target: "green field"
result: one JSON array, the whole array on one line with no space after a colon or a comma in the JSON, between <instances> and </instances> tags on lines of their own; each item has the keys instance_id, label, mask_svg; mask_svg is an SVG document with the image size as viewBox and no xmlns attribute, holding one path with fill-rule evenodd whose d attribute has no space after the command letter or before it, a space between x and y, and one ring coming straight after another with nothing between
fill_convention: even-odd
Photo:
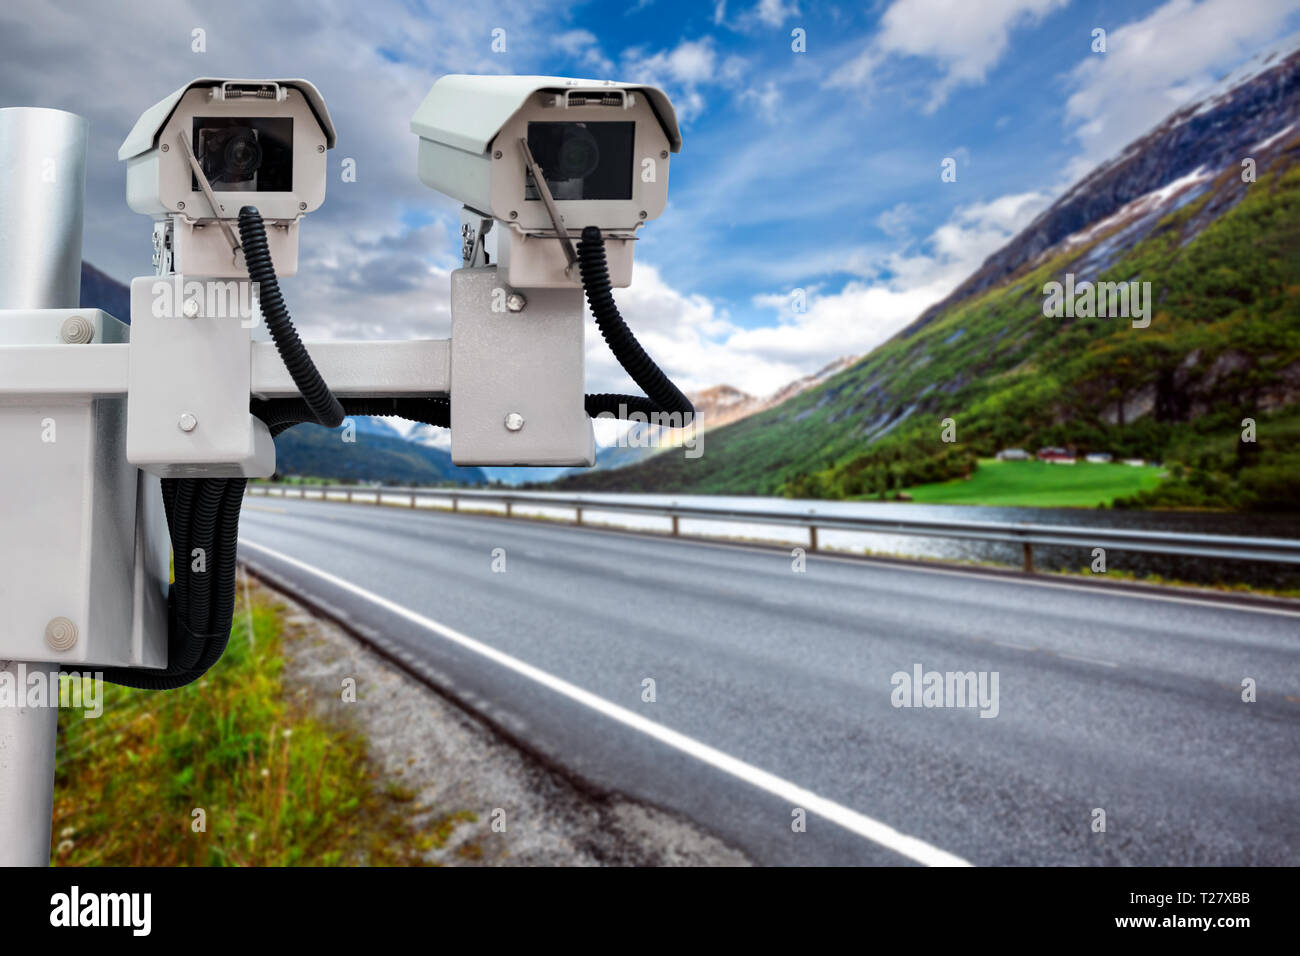
<instances>
[{"instance_id":1,"label":"green field","mask_svg":"<svg viewBox=\"0 0 1300 956\"><path fill-rule=\"evenodd\" d=\"M1095 507L1102 504L1109 506L1115 499L1154 489L1161 481L1162 468L1080 462L1074 465L1059 465L1036 461L999 461L995 459L981 459L971 478L915 486L905 490L917 503L1042 507Z\"/></svg>"}]
</instances>

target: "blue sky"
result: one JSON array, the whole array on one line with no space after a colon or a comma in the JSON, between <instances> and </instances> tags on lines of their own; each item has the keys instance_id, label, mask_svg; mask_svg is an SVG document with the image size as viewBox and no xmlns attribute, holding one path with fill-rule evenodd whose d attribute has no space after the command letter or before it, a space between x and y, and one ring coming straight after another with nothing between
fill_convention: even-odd
<instances>
[{"instance_id":1,"label":"blue sky","mask_svg":"<svg viewBox=\"0 0 1300 956\"><path fill-rule=\"evenodd\" d=\"M951 289L1074 180L1247 58L1300 29L1300 0L1168 0L1162 3L1065 0L898 0L854 5L758 0L735 2L554 3L541 0L451 4L405 0L286 0L276 3L104 2L9 5L0 14L0 105L52 105L87 115L93 125L85 257L122 280L149 271L150 225L126 209L116 148L139 112L194 76L305 76L322 88L340 134L331 162L356 159L357 183L330 182L325 205L302 226L302 272L284 286L299 327L320 338L403 337L447 334L447 273L457 266L457 207L418 184L409 117L435 78L446 72L542 73L653 82L667 89L681 113L685 148L672 162L668 210L644 230L633 284L618 300L650 349L689 388L727 382L754 392L767 392L842 355L866 353ZM593 389L629 387L592 334L588 378ZM793 290L804 289L810 307L798 314L789 305ZM939 178L945 157L956 162L956 183ZM1090 51L1095 29L1106 30L1106 53ZM205 50L193 50L193 30L204 29ZM803 31L806 52L792 50L795 30ZM504 30L505 50L493 49L494 30ZM78 70L53 70L51 63L78 63Z\"/></svg>"}]
</instances>

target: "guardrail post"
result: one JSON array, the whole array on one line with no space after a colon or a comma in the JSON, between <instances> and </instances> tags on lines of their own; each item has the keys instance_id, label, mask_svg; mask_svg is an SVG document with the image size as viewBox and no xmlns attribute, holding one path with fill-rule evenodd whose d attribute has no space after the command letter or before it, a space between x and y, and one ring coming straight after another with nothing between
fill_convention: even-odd
<instances>
[{"instance_id":1,"label":"guardrail post","mask_svg":"<svg viewBox=\"0 0 1300 956\"><path fill-rule=\"evenodd\" d=\"M350 488L347 492L347 502L352 503L354 499L353 496L353 492Z\"/></svg>"},{"instance_id":2,"label":"guardrail post","mask_svg":"<svg viewBox=\"0 0 1300 956\"><path fill-rule=\"evenodd\" d=\"M459 509L459 501L456 495L451 495L451 503L452 505L451 510L456 513Z\"/></svg>"},{"instance_id":3,"label":"guardrail post","mask_svg":"<svg viewBox=\"0 0 1300 956\"><path fill-rule=\"evenodd\" d=\"M1022 542L1023 568L1024 573L1034 574L1033 546L1030 542Z\"/></svg>"},{"instance_id":4,"label":"guardrail post","mask_svg":"<svg viewBox=\"0 0 1300 956\"><path fill-rule=\"evenodd\" d=\"M416 506L416 496L413 492L410 495L410 508L414 509Z\"/></svg>"},{"instance_id":5,"label":"guardrail post","mask_svg":"<svg viewBox=\"0 0 1300 956\"><path fill-rule=\"evenodd\" d=\"M583 510L582 506L577 506L575 509L575 524L579 526L583 525Z\"/></svg>"},{"instance_id":6,"label":"guardrail post","mask_svg":"<svg viewBox=\"0 0 1300 956\"><path fill-rule=\"evenodd\" d=\"M507 518L512 518L512 503L510 500L506 500L505 505L505 514Z\"/></svg>"},{"instance_id":7,"label":"guardrail post","mask_svg":"<svg viewBox=\"0 0 1300 956\"><path fill-rule=\"evenodd\" d=\"M674 514L671 517L672 526L671 535L675 537L679 535L679 516Z\"/></svg>"},{"instance_id":8,"label":"guardrail post","mask_svg":"<svg viewBox=\"0 0 1300 956\"><path fill-rule=\"evenodd\" d=\"M818 551L818 528L815 526L809 526L809 551Z\"/></svg>"}]
</instances>

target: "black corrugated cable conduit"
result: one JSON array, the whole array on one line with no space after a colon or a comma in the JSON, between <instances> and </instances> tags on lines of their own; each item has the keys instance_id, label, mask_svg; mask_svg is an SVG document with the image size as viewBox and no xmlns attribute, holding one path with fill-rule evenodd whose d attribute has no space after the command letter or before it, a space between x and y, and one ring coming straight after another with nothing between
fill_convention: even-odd
<instances>
[{"instance_id":1,"label":"black corrugated cable conduit","mask_svg":"<svg viewBox=\"0 0 1300 956\"><path fill-rule=\"evenodd\" d=\"M161 485L174 561L174 582L169 591L167 665L164 669L106 668L103 679L118 684L150 690L174 689L195 681L220 659L228 642L235 608L238 525L247 480L216 478L164 478ZM281 413L335 427L344 422L344 408L325 383L296 332L280 292L260 213L249 205L239 212L239 232L250 279L258 283L261 309L282 360L303 397L299 400L257 403L281 408Z\"/></svg>"},{"instance_id":2,"label":"black corrugated cable conduit","mask_svg":"<svg viewBox=\"0 0 1300 956\"><path fill-rule=\"evenodd\" d=\"M644 392L647 397L611 394L588 395L585 402L588 414L594 416L606 412L621 416L624 412L639 411L647 414L666 413L682 415L681 425L689 424L694 416L694 406L648 355L627 326L614 302L602 234L597 226L584 227L577 249L578 264L588 304L604 339L620 365Z\"/></svg>"},{"instance_id":3,"label":"black corrugated cable conduit","mask_svg":"<svg viewBox=\"0 0 1300 956\"><path fill-rule=\"evenodd\" d=\"M331 428L341 424L345 415L343 407L327 386L297 334L282 297L269 251L264 223L256 207L246 206L240 209L238 220L242 248L250 279L257 283L260 307L278 351L294 382L317 422Z\"/></svg>"}]
</instances>

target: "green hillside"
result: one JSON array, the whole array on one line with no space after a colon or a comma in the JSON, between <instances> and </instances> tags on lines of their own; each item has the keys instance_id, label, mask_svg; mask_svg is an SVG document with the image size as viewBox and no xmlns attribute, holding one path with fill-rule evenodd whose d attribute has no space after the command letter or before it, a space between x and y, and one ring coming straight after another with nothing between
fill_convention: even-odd
<instances>
[{"instance_id":1,"label":"green hillside","mask_svg":"<svg viewBox=\"0 0 1300 956\"><path fill-rule=\"evenodd\" d=\"M1230 166L1204 195L1165 217L1139 242L1096 276L1078 267L1122 226L1094 236L1088 243L1021 268L1006 281L957 303L878 348L858 364L791 401L706 436L703 456L693 461L667 453L626 469L565 478L560 487L606 490L763 494L840 498L877 495L967 475L1002 447L1055 445L1163 462L1170 479L1115 502L1120 505L1295 509L1300 492L1300 168L1283 158L1245 187ZM1043 317L1043 285L1073 269L1091 281L1151 281L1155 315L1143 330L1122 319ZM1240 441L1245 418L1256 420L1257 442ZM941 421L955 422L956 442L941 441ZM1294 141L1283 155L1298 155Z\"/></svg>"},{"instance_id":2,"label":"green hillside","mask_svg":"<svg viewBox=\"0 0 1300 956\"><path fill-rule=\"evenodd\" d=\"M432 485L448 483L467 484L484 484L485 478L481 469L456 467L446 451L421 445L396 436L377 434L357 429L354 442L343 442L341 430L331 430L315 424L300 424L276 437L277 470L280 475L313 476L350 481L382 481L386 483Z\"/></svg>"}]
</instances>

